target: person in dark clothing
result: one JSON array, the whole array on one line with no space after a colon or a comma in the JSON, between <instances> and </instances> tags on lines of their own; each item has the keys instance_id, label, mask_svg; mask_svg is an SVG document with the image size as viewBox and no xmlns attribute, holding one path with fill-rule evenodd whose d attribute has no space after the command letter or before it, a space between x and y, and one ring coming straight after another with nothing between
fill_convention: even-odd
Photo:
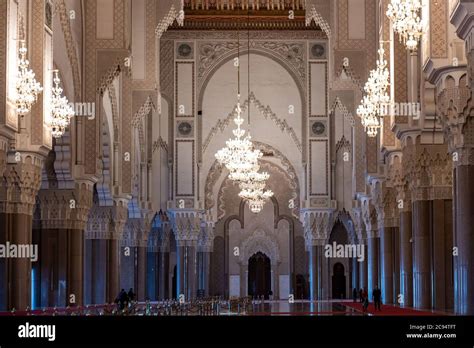
<instances>
[{"instance_id":1,"label":"person in dark clothing","mask_svg":"<svg viewBox=\"0 0 474 348\"><path fill-rule=\"evenodd\" d=\"M133 302L135 299L135 293L133 292L133 288L130 288L128 294L128 298L130 302Z\"/></svg>"},{"instance_id":2,"label":"person in dark clothing","mask_svg":"<svg viewBox=\"0 0 474 348\"><path fill-rule=\"evenodd\" d=\"M363 312L366 313L368 308L369 304L368 296L365 296L363 300Z\"/></svg>"},{"instance_id":3,"label":"person in dark clothing","mask_svg":"<svg viewBox=\"0 0 474 348\"><path fill-rule=\"evenodd\" d=\"M360 288L359 293L359 297L360 303L363 303L364 302L363 291L363 290L364 289Z\"/></svg>"},{"instance_id":4,"label":"person in dark clothing","mask_svg":"<svg viewBox=\"0 0 474 348\"><path fill-rule=\"evenodd\" d=\"M122 311L125 307L125 305L128 301L128 296L124 289L122 289L119 294L118 298L119 306L120 304L120 308Z\"/></svg>"},{"instance_id":5,"label":"person in dark clothing","mask_svg":"<svg viewBox=\"0 0 474 348\"><path fill-rule=\"evenodd\" d=\"M381 290L380 290L377 285L373 291L373 295L372 293L374 304L375 310L377 310L381 311Z\"/></svg>"},{"instance_id":6,"label":"person in dark clothing","mask_svg":"<svg viewBox=\"0 0 474 348\"><path fill-rule=\"evenodd\" d=\"M353 302L356 303L357 301L357 297L358 293L356 288L353 288Z\"/></svg>"}]
</instances>

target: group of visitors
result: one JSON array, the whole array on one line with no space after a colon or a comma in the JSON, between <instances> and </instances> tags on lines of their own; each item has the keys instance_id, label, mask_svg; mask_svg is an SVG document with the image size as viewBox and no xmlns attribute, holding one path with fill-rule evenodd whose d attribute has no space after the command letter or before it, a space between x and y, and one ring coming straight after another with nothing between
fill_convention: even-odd
<instances>
[{"instance_id":1,"label":"group of visitors","mask_svg":"<svg viewBox=\"0 0 474 348\"><path fill-rule=\"evenodd\" d=\"M122 310L135 300L135 293L133 292L133 288L130 288L128 293L123 289L122 288L120 292L115 300L115 303L119 306L120 310Z\"/></svg>"},{"instance_id":2,"label":"group of visitors","mask_svg":"<svg viewBox=\"0 0 474 348\"><path fill-rule=\"evenodd\" d=\"M360 288L358 292L356 288L354 288L353 291L353 298L354 304L359 299L360 303L362 303L363 312L366 313L368 309L369 303L369 298L368 293L366 288ZM373 290L372 292L372 296L374 304L375 311L379 310L380 312L381 310L381 301L382 295L381 291L377 285Z\"/></svg>"}]
</instances>

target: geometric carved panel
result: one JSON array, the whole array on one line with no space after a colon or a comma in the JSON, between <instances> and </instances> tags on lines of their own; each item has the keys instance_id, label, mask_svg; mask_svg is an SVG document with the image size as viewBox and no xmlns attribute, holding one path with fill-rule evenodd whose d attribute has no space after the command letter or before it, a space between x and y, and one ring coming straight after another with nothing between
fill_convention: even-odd
<instances>
[{"instance_id":1,"label":"geometric carved panel","mask_svg":"<svg viewBox=\"0 0 474 348\"><path fill-rule=\"evenodd\" d=\"M328 140L310 140L310 157L309 175L310 177L309 182L310 196L324 196L328 195L329 188L328 165Z\"/></svg>"},{"instance_id":2,"label":"geometric carved panel","mask_svg":"<svg viewBox=\"0 0 474 348\"><path fill-rule=\"evenodd\" d=\"M176 188L176 196L194 196L194 182L195 178L194 161L194 140L176 140L176 152L175 156L176 170L175 182Z\"/></svg>"}]
</instances>

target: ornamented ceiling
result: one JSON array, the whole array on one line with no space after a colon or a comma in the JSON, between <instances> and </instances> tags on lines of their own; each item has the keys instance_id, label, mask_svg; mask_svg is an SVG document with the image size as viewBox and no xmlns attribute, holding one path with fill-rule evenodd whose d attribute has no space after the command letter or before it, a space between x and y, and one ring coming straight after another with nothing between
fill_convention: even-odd
<instances>
[{"instance_id":1,"label":"ornamented ceiling","mask_svg":"<svg viewBox=\"0 0 474 348\"><path fill-rule=\"evenodd\" d=\"M238 28L245 30L248 28L254 30L286 30L290 29L299 30L319 30L318 26L314 24L307 26L305 24L305 6L303 0L184 0L184 9L185 15L184 26L173 25L172 29L181 30L235 30Z\"/></svg>"}]
</instances>

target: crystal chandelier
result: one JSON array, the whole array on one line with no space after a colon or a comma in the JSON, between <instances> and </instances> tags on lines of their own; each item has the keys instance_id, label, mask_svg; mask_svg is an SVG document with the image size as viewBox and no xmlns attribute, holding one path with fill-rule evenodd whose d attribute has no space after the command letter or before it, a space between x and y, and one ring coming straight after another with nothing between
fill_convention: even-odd
<instances>
[{"instance_id":1,"label":"crystal chandelier","mask_svg":"<svg viewBox=\"0 0 474 348\"><path fill-rule=\"evenodd\" d=\"M245 182L241 182L239 186L241 190L239 194L240 198L246 199L250 209L254 213L258 213L262 210L264 205L267 200L273 196L273 192L270 190L265 190L266 182L269 178L269 174L265 172L259 174L257 169L249 176L249 180Z\"/></svg>"},{"instance_id":2,"label":"crystal chandelier","mask_svg":"<svg viewBox=\"0 0 474 348\"><path fill-rule=\"evenodd\" d=\"M42 88L39 82L36 81L34 72L29 67L29 62L26 57L27 51L26 45L24 40L20 40L19 57L19 63L18 65L19 69L16 84L16 109L18 114L23 116L29 112L32 106L37 100L38 94L42 92Z\"/></svg>"},{"instance_id":3,"label":"crystal chandelier","mask_svg":"<svg viewBox=\"0 0 474 348\"><path fill-rule=\"evenodd\" d=\"M60 82L59 74L58 70L53 70L54 76L53 81L54 85L52 89L51 107L52 119L51 123L52 135L54 138L58 138L62 136L65 132L66 128L70 123L70 119L74 116L75 113L73 109L70 105L66 97L62 96L63 89L60 86Z\"/></svg>"},{"instance_id":4,"label":"crystal chandelier","mask_svg":"<svg viewBox=\"0 0 474 348\"><path fill-rule=\"evenodd\" d=\"M407 48L412 51L416 50L419 40L423 34L424 28L424 24L420 17L421 8L422 8L421 0L392 0L388 7L386 14L391 21L395 33L398 33L401 42L402 40Z\"/></svg>"},{"instance_id":5,"label":"crystal chandelier","mask_svg":"<svg viewBox=\"0 0 474 348\"><path fill-rule=\"evenodd\" d=\"M384 56L385 51L381 45L378 51L379 57L376 63L378 67L370 72L369 78L365 85L364 90L366 94L363 98L357 110L357 114L361 117L361 122L369 137L375 137L377 134L380 127L379 115L382 115L382 108L386 105L390 103L390 97L388 94L388 89L390 82L390 75L387 66L387 62Z\"/></svg>"}]
</instances>

